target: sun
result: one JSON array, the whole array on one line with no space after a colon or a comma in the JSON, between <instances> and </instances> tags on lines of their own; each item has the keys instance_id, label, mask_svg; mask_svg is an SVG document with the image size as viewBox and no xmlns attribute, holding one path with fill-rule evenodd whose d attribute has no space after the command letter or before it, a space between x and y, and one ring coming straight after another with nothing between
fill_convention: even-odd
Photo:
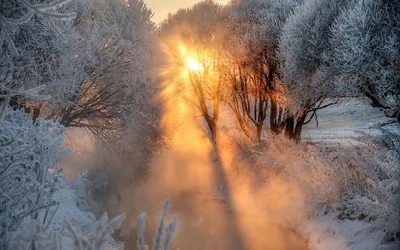
<instances>
[{"instance_id":1,"label":"sun","mask_svg":"<svg viewBox=\"0 0 400 250\"><path fill-rule=\"evenodd\" d=\"M204 71L204 67L201 65L199 61L192 57L186 57L186 67L191 71Z\"/></svg>"}]
</instances>

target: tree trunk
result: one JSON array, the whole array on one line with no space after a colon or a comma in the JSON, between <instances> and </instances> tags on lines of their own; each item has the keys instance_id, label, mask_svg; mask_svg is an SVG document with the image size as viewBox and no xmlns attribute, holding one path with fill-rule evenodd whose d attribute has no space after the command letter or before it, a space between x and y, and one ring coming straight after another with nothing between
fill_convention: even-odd
<instances>
[{"instance_id":1,"label":"tree trunk","mask_svg":"<svg viewBox=\"0 0 400 250\"><path fill-rule=\"evenodd\" d=\"M33 107L32 119L34 123L38 117L39 117L41 109L40 105L39 107ZM32 110L32 107L31 108Z\"/></svg>"},{"instance_id":2,"label":"tree trunk","mask_svg":"<svg viewBox=\"0 0 400 250\"><path fill-rule=\"evenodd\" d=\"M257 124L256 127L256 138L255 138L257 142L261 142L262 126L262 122L261 124Z\"/></svg>"},{"instance_id":3,"label":"tree trunk","mask_svg":"<svg viewBox=\"0 0 400 250\"><path fill-rule=\"evenodd\" d=\"M374 95L367 92L369 91L364 91L365 96L366 96L372 101L371 105L372 107L385 108L376 97L372 96Z\"/></svg>"},{"instance_id":4,"label":"tree trunk","mask_svg":"<svg viewBox=\"0 0 400 250\"><path fill-rule=\"evenodd\" d=\"M301 138L301 135L302 127L304 123L305 119L307 115L307 113L306 113L301 116L301 117L297 119L295 128L293 138L296 143L299 143Z\"/></svg>"},{"instance_id":5,"label":"tree trunk","mask_svg":"<svg viewBox=\"0 0 400 250\"><path fill-rule=\"evenodd\" d=\"M289 137L288 138L293 140L294 136L294 124L295 120L293 116L291 115L289 115L286 119L285 123L284 134Z\"/></svg>"},{"instance_id":6,"label":"tree trunk","mask_svg":"<svg viewBox=\"0 0 400 250\"><path fill-rule=\"evenodd\" d=\"M276 103L275 98L271 95L270 99L271 103L271 107L270 122L271 131L272 131L277 134L280 134L280 124L277 123L278 119L277 120L278 110L278 106Z\"/></svg>"},{"instance_id":7,"label":"tree trunk","mask_svg":"<svg viewBox=\"0 0 400 250\"><path fill-rule=\"evenodd\" d=\"M204 118L206 122L210 132L211 136L213 140L216 140L218 135L218 124L217 119L214 119L210 117L208 113L203 113L202 115Z\"/></svg>"}]
</instances>

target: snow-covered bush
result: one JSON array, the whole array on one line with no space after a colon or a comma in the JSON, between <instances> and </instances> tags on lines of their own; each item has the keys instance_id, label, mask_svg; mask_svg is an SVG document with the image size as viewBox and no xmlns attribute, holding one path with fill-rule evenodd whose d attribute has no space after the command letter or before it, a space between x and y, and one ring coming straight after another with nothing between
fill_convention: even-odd
<instances>
[{"instance_id":1,"label":"snow-covered bush","mask_svg":"<svg viewBox=\"0 0 400 250\"><path fill-rule=\"evenodd\" d=\"M400 135L389 131L382 131L382 135L378 137L364 136L360 145L351 146L351 151L347 148L335 148L326 154L327 160L331 162L331 167L334 173L333 177L342 189L343 198L347 201L342 208L341 218L359 219L364 218L374 222L373 225L382 228L386 229L388 233L400 233L400 224L392 222L400 222Z\"/></svg>"},{"instance_id":2,"label":"snow-covered bush","mask_svg":"<svg viewBox=\"0 0 400 250\"><path fill-rule=\"evenodd\" d=\"M61 134L65 128L53 121L38 119L33 123L29 115L20 110L14 110L7 108L4 112L0 124L0 235L0 249L26 249L33 246L39 249L62 249L62 240L60 232L53 232L50 228L50 224L54 215L58 210L58 204L53 199L53 194L61 187L59 171L51 171L56 165L58 160L64 153L59 150L62 140ZM66 220L65 224L66 228L72 235L76 249L84 250L91 249L103 249L101 246L107 242L110 236L120 225L124 219L124 214L108 222L107 216L103 216L98 223L97 229L88 235L79 234L80 228L75 229ZM167 229L167 236L164 249L168 249L169 242L176 224L175 218L172 223ZM163 223L168 207L168 201L164 207L162 220L160 225L161 229L157 233L157 243L162 234ZM144 224L144 214L142 220Z\"/></svg>"},{"instance_id":3,"label":"snow-covered bush","mask_svg":"<svg viewBox=\"0 0 400 250\"><path fill-rule=\"evenodd\" d=\"M74 242L74 250L97 250L110 249L110 247L107 243L112 234L120 227L122 223L125 219L125 214L122 214L116 217L109 221L108 222L108 217L105 212L97 224L95 231L90 234L86 236L80 234L69 222L65 220L65 225L67 229L72 235ZM122 249L121 247L117 249Z\"/></svg>"},{"instance_id":4,"label":"snow-covered bush","mask_svg":"<svg viewBox=\"0 0 400 250\"><path fill-rule=\"evenodd\" d=\"M22 223L26 223L31 220L38 222L37 226L42 231L47 228L51 220L52 214L55 213L57 204L52 198L52 194L57 190L59 180L58 171L51 173L48 170L55 167L62 153L59 149L62 141L61 133L65 130L62 126L52 121L48 121L40 119L33 123L29 115L19 110L14 111L9 108L5 109L0 121L0 233L0 245L8 247L9 241L12 234L18 231ZM21 242L22 245L27 242Z\"/></svg>"},{"instance_id":5,"label":"snow-covered bush","mask_svg":"<svg viewBox=\"0 0 400 250\"><path fill-rule=\"evenodd\" d=\"M118 229L125 218L125 214L122 214L109 221L107 215L103 213L103 215L96 224L92 232L87 235L81 232L80 228L75 227L65 219L63 228L59 232L45 231L44 233L37 221L29 223L17 233L14 234L9 249L18 250L34 249L53 250L68 250L73 248L75 250L107 250L116 249L120 250L124 248L120 244L116 244L110 236ZM63 237L70 235L72 239L72 243L71 245L63 241Z\"/></svg>"}]
</instances>

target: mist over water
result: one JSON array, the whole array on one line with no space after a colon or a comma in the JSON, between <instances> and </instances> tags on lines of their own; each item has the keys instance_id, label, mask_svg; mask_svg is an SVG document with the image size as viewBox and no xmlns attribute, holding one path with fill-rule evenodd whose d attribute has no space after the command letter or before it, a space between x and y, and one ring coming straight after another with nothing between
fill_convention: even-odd
<instances>
[{"instance_id":1,"label":"mist over water","mask_svg":"<svg viewBox=\"0 0 400 250\"><path fill-rule=\"evenodd\" d=\"M285 192L285 184L272 183L265 187L257 187L253 186L252 176L244 173L234 173L232 167L232 158L236 150L231 141L223 137L218 142L218 146L213 145L199 124L199 120L193 117L193 110L186 104L175 99L166 88L163 93L166 109L163 119L163 125L168 126L169 122L179 117L179 127L171 135L173 143L172 149L156 156L152 161L150 168L151 173L147 180L131 188L126 188L121 195L122 203L118 211L127 213L130 226L122 231L123 239L129 241L129 249L135 249L138 223L137 219L140 212L146 211L149 217L146 227L146 236L147 242L151 242L160 218L162 203L168 197L171 201L171 207L169 213L169 220L175 214L178 219L178 225L173 240L173 249L177 247L181 249L307 249L305 240L288 228L284 228L269 218L260 201L263 189L272 192L280 191L279 195ZM275 209L285 209L290 213L288 204L283 206L277 202Z\"/></svg>"}]
</instances>

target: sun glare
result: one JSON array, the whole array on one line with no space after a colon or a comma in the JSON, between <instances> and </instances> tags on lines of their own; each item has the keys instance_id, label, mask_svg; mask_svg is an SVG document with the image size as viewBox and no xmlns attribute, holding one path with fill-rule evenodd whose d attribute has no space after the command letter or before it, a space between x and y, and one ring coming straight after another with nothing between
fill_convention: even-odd
<instances>
[{"instance_id":1,"label":"sun glare","mask_svg":"<svg viewBox=\"0 0 400 250\"><path fill-rule=\"evenodd\" d=\"M191 71L203 71L204 69L203 67L198 60L197 60L192 57L187 57L186 60L186 67Z\"/></svg>"}]
</instances>

